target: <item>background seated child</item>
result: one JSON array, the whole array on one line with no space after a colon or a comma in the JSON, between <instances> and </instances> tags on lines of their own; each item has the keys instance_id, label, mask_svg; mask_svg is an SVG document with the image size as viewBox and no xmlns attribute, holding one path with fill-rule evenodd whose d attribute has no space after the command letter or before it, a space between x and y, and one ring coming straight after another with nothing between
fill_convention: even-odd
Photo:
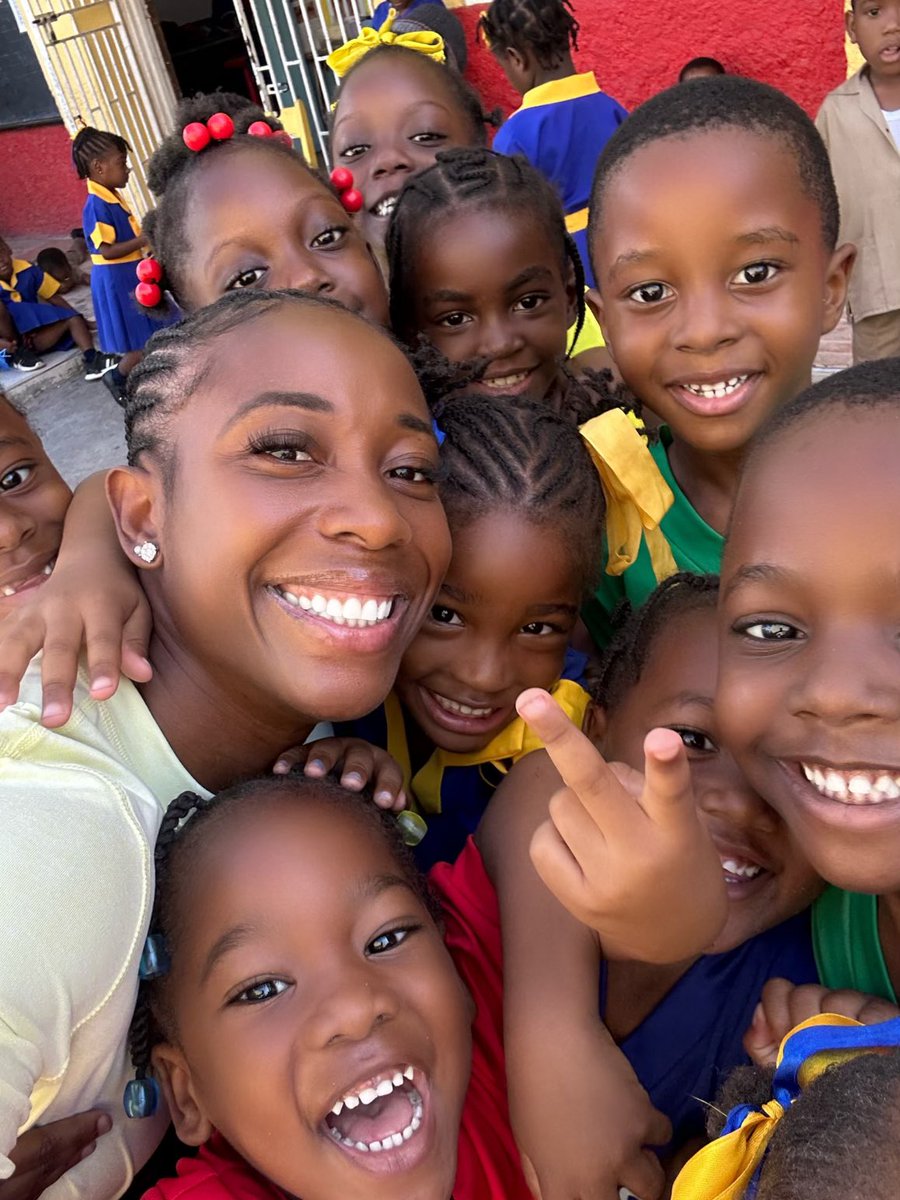
<instances>
[{"instance_id":1,"label":"background seated child","mask_svg":"<svg viewBox=\"0 0 900 1200\"><path fill-rule=\"evenodd\" d=\"M0 391L0 619L29 599L48 577L54 565L62 534L64 518L72 493L48 457L39 438L21 412Z\"/></svg>"},{"instance_id":2,"label":"background seated child","mask_svg":"<svg viewBox=\"0 0 900 1200\"><path fill-rule=\"evenodd\" d=\"M576 49L579 26L568 0L495 0L479 19L479 30L514 90L522 96L522 104L497 131L492 147L506 155L523 154L551 183L561 199L568 230L575 240L589 287L595 285L587 244L588 207L595 165L605 143L629 114L620 104L600 90L593 72L577 73L571 56Z\"/></svg>"},{"instance_id":3,"label":"background seated child","mask_svg":"<svg viewBox=\"0 0 900 1200\"><path fill-rule=\"evenodd\" d=\"M581 329L585 310L584 283L579 256L565 225L557 196L542 175L522 158L512 159L483 149L441 151L435 164L419 173L403 187L388 234L389 284L392 330L414 349L423 338L451 362L481 367L480 377L468 387L487 396L513 395L546 402L563 412L576 400L589 402L576 413L582 421L591 413L591 380L576 388L566 362ZM600 408L607 398L593 395L593 407Z\"/></svg>"},{"instance_id":4,"label":"background seated child","mask_svg":"<svg viewBox=\"0 0 900 1200\"><path fill-rule=\"evenodd\" d=\"M0 337L6 340L26 341L29 348L40 354L55 349L68 349L75 345L82 351L86 379L92 380L100 378L114 367L115 360L96 351L86 319L59 298L59 284L38 266L14 257L7 243L0 238L0 298L4 302L0 309Z\"/></svg>"},{"instance_id":5,"label":"background seated child","mask_svg":"<svg viewBox=\"0 0 900 1200\"><path fill-rule=\"evenodd\" d=\"M716 1105L710 1108L710 1132L720 1138L706 1146L685 1168L673 1188L673 1200L808 1200L841 1200L849 1195L891 1200L896 1196L900 1167L896 1130L900 1088L900 1019L865 1026L829 1013L800 1025L785 1038L775 1072L741 1067L724 1084Z\"/></svg>"},{"instance_id":6,"label":"background seated child","mask_svg":"<svg viewBox=\"0 0 900 1200\"><path fill-rule=\"evenodd\" d=\"M491 1079L477 1021L472 1061L473 1005L442 942L438 907L404 847L393 819L330 781L291 777L251 781L205 799L186 792L170 805L156 845L157 891L149 932L166 954L163 975L142 983L132 1029L132 1050L144 1093L160 1081L180 1139L201 1149L198 1157L181 1162L178 1180L162 1180L147 1198L254 1196L259 1200L290 1195L316 1200L409 1196L429 1200L510 1200L529 1200L505 1117L502 1078ZM465 936L452 915L453 942L462 946ZM452 875L443 876L443 892L453 901Z\"/></svg>"},{"instance_id":7,"label":"background seated child","mask_svg":"<svg viewBox=\"0 0 900 1200\"><path fill-rule=\"evenodd\" d=\"M626 1184L639 1196L658 1196L663 1174L650 1171L645 1152L650 1104L671 1122L670 1152L703 1135L706 1102L712 1102L724 1073L746 1058L742 1042L767 979L777 975L802 984L817 980L807 907L822 887L780 820L748 787L722 743L712 708L717 667L716 580L676 575L661 585L642 610L631 615L611 644L590 688L597 703L586 723L605 757L640 770L644 737L656 726L678 732L687 751L698 814L713 840L729 899L727 922L705 955L667 966L631 961L605 961L596 934L571 918L545 889L528 862L528 844L560 779L544 754L513 770L498 792L476 837L497 887L503 931L506 1052L511 1112L518 1143L536 1173L543 1194L581 1195ZM571 1099L562 1114L555 1100L561 1092Z\"/></svg>"},{"instance_id":8,"label":"background seated child","mask_svg":"<svg viewBox=\"0 0 900 1200\"><path fill-rule=\"evenodd\" d=\"M420 865L454 860L476 827L495 787L511 764L541 744L528 738L514 707L518 694L529 685L547 687L579 725L587 704L587 695L569 674L581 675L583 659L566 662L568 640L591 576L592 550L603 524L604 503L600 480L576 428L541 405L504 398L463 397L444 407L437 418L442 436L439 491L450 526L453 549L450 565L432 609L402 660L393 692L381 709L337 732L351 732L388 749L401 765L408 798L425 816L430 830L415 852Z\"/></svg>"},{"instance_id":9,"label":"background seated child","mask_svg":"<svg viewBox=\"0 0 900 1200\"><path fill-rule=\"evenodd\" d=\"M74 265L63 251L57 247L47 247L37 254L35 260L36 266L58 283L58 295L67 294L75 288L90 283L89 273L79 269Z\"/></svg>"},{"instance_id":10,"label":"background seated child","mask_svg":"<svg viewBox=\"0 0 900 1200\"><path fill-rule=\"evenodd\" d=\"M724 66L715 58L704 56L700 56L691 59L681 68L678 78L679 84L696 79L713 77L726 74Z\"/></svg>"},{"instance_id":11,"label":"background seated child","mask_svg":"<svg viewBox=\"0 0 900 1200\"><path fill-rule=\"evenodd\" d=\"M624 385L663 423L654 456L676 500L660 523L679 570L717 573L731 509L749 443L766 419L807 386L821 335L834 327L842 311L854 248L837 245L839 207L827 155L810 117L783 93L750 80L727 76L677 85L638 108L607 144L597 166L591 202L590 245L599 295L598 318ZM621 576L607 576L582 614L596 645L610 640L610 616L624 596L637 608L658 582L646 545L634 565Z\"/></svg>"}]
</instances>

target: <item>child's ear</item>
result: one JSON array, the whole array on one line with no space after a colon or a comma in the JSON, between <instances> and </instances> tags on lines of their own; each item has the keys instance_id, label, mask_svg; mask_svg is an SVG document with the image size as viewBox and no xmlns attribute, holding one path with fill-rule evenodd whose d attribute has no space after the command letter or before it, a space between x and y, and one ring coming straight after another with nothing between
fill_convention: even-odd
<instances>
[{"instance_id":1,"label":"child's ear","mask_svg":"<svg viewBox=\"0 0 900 1200\"><path fill-rule=\"evenodd\" d=\"M830 261L825 281L825 299L821 332L825 334L834 329L840 319L845 307L850 276L857 256L856 247L850 243L845 243L834 251Z\"/></svg>"},{"instance_id":2,"label":"child's ear","mask_svg":"<svg viewBox=\"0 0 900 1200\"><path fill-rule=\"evenodd\" d=\"M845 27L847 35L853 44L857 44L855 13L852 6L846 10L844 15L845 19Z\"/></svg>"},{"instance_id":3,"label":"child's ear","mask_svg":"<svg viewBox=\"0 0 900 1200\"><path fill-rule=\"evenodd\" d=\"M106 480L106 492L112 511L120 544L128 560L139 566L152 569L161 565L163 548L160 533L161 482L155 473L142 468L116 467L109 471ZM157 551L149 561L138 555L135 548L151 543Z\"/></svg>"},{"instance_id":4,"label":"child's ear","mask_svg":"<svg viewBox=\"0 0 900 1200\"><path fill-rule=\"evenodd\" d=\"M605 311L602 296L597 288L588 288L585 294L585 301L600 326L606 348L615 363L615 356L605 324Z\"/></svg>"},{"instance_id":5,"label":"child's ear","mask_svg":"<svg viewBox=\"0 0 900 1200\"><path fill-rule=\"evenodd\" d=\"M152 1049L151 1056L154 1075L158 1081L165 1097L176 1133L183 1143L193 1146L199 1146L205 1143L213 1133L213 1128L194 1092L191 1073L182 1051L169 1043L159 1043Z\"/></svg>"},{"instance_id":6,"label":"child's ear","mask_svg":"<svg viewBox=\"0 0 900 1200\"><path fill-rule=\"evenodd\" d=\"M566 292L567 314L567 328L571 329L577 320L578 308L578 295L575 277L575 267L572 261L567 258L564 283Z\"/></svg>"},{"instance_id":7,"label":"child's ear","mask_svg":"<svg viewBox=\"0 0 900 1200\"><path fill-rule=\"evenodd\" d=\"M582 731L586 737L602 750L608 726L608 719L606 710L595 701L591 701L586 710L582 727Z\"/></svg>"}]
</instances>

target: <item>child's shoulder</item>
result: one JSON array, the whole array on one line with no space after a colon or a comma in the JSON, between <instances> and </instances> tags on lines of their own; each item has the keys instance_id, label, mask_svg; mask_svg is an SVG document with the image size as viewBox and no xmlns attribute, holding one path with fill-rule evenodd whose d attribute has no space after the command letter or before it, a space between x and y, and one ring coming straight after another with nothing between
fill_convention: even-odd
<instances>
[{"instance_id":1,"label":"child's shoulder","mask_svg":"<svg viewBox=\"0 0 900 1200\"><path fill-rule=\"evenodd\" d=\"M284 1200L284 1195L279 1188L261 1176L226 1143L216 1135L212 1140L201 1148L196 1156L178 1160L176 1176L161 1180L144 1194L143 1200Z\"/></svg>"}]
</instances>

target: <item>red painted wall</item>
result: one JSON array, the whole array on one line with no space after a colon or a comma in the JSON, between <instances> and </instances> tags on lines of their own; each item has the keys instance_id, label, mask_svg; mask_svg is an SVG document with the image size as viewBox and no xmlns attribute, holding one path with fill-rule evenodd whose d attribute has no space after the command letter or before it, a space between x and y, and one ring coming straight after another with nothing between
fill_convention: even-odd
<instances>
[{"instance_id":1,"label":"red painted wall","mask_svg":"<svg viewBox=\"0 0 900 1200\"><path fill-rule=\"evenodd\" d=\"M81 225L81 213L85 197L84 186L77 178L71 163L71 140L62 123L0 130L0 235L13 236L24 234L59 234Z\"/></svg>"},{"instance_id":2,"label":"red painted wall","mask_svg":"<svg viewBox=\"0 0 900 1200\"><path fill-rule=\"evenodd\" d=\"M676 81L681 65L700 54L715 57L731 72L753 77L785 90L813 116L825 94L846 77L843 16L846 0L798 0L780 6L759 0L689 0L658 0L655 4L635 5L618 0L574 0L574 9L581 26L576 64L582 70L594 69L602 88L630 109ZM485 6L455 9L465 27L470 48L468 76L481 92L488 107L499 105L508 112L519 102L486 49L473 46L477 17Z\"/></svg>"}]
</instances>

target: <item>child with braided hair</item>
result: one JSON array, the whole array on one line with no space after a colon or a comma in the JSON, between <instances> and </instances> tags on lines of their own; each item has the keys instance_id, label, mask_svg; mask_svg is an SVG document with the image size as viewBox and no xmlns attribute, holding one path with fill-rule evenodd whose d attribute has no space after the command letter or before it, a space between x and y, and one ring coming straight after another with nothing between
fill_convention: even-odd
<instances>
[{"instance_id":1,"label":"child with braided hair","mask_svg":"<svg viewBox=\"0 0 900 1200\"><path fill-rule=\"evenodd\" d=\"M577 45L579 26L569 0L494 0L479 20L479 31L513 88L522 95L522 106L508 118L495 135L493 149L505 154L522 154L553 183L562 199L567 229L575 239L589 286L595 286L587 241L588 207L595 164L606 142L628 115L623 106L600 90L593 72L577 73L571 56Z\"/></svg>"}]
</instances>

